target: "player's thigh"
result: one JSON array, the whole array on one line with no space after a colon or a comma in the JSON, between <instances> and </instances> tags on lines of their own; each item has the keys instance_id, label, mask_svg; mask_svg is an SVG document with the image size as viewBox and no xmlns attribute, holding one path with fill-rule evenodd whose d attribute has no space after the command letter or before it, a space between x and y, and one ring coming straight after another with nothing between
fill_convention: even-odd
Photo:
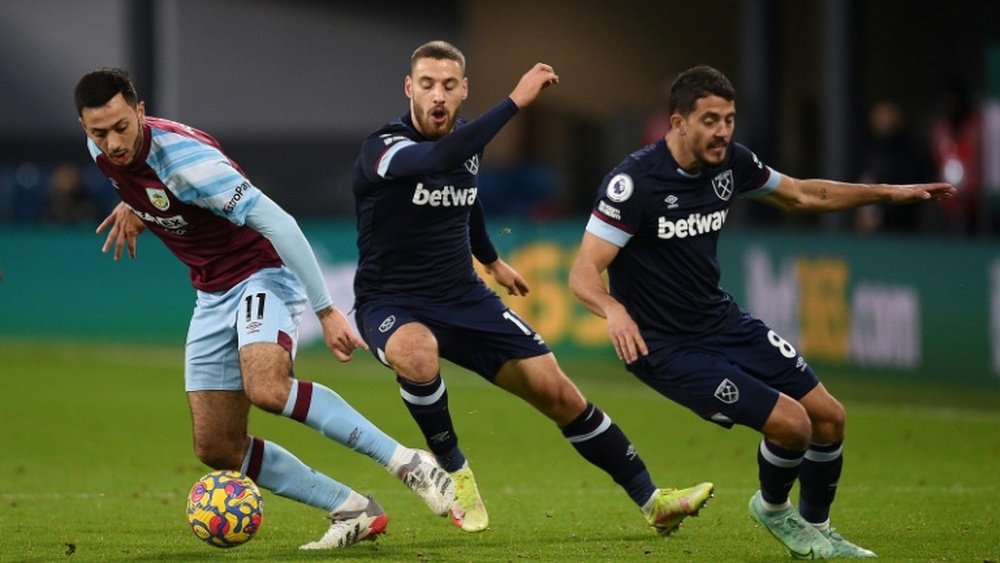
<instances>
[{"instance_id":1,"label":"player's thigh","mask_svg":"<svg viewBox=\"0 0 1000 563\"><path fill-rule=\"evenodd\" d=\"M189 392L204 391L242 391L243 385L239 362L237 334L233 327L237 299L227 292L212 293L199 291L195 308L189 326L185 349L185 390Z\"/></svg>"},{"instance_id":2,"label":"player's thigh","mask_svg":"<svg viewBox=\"0 0 1000 563\"><path fill-rule=\"evenodd\" d=\"M239 350L240 366L245 389L252 403L272 412L281 412L291 384L292 365L298 342L298 326L306 304L304 291L297 279L285 268L272 268L259 271L246 280L239 295L235 323Z\"/></svg>"},{"instance_id":3,"label":"player's thigh","mask_svg":"<svg viewBox=\"0 0 1000 563\"><path fill-rule=\"evenodd\" d=\"M700 349L673 349L669 351L655 351L629 365L628 369L642 381L666 397L688 408L703 418L727 428L737 423L758 430L762 429L778 399L779 392L745 371L721 354Z\"/></svg>"},{"instance_id":4,"label":"player's thigh","mask_svg":"<svg viewBox=\"0 0 1000 563\"><path fill-rule=\"evenodd\" d=\"M498 296L491 292L480 299L470 300L447 309L447 319L441 318L442 324L432 325L438 340L442 357L479 375L489 381L494 382L504 366L511 362L550 355L551 351L538 333L512 310L506 306ZM547 366L556 362L552 357L529 364L533 366ZM556 368L545 367L534 371L547 374L562 373ZM552 378L550 382L555 382L554 375L546 375Z\"/></svg>"},{"instance_id":5,"label":"player's thigh","mask_svg":"<svg viewBox=\"0 0 1000 563\"><path fill-rule=\"evenodd\" d=\"M247 446L248 417L250 402L242 391L193 391L187 393L188 401L191 414L194 448L197 456L214 467L231 466L241 460Z\"/></svg>"},{"instance_id":6,"label":"player's thigh","mask_svg":"<svg viewBox=\"0 0 1000 563\"><path fill-rule=\"evenodd\" d=\"M290 357L294 358L298 342L298 328L307 303L307 298L299 281L288 269L284 268L270 268L258 271L241 284L239 292L236 296L235 326L237 334L239 349L254 343L272 343L284 348Z\"/></svg>"},{"instance_id":7,"label":"player's thigh","mask_svg":"<svg viewBox=\"0 0 1000 563\"><path fill-rule=\"evenodd\" d=\"M729 327L723 332L707 340L707 344L725 351L726 356L746 371L769 386L796 400L800 400L813 390L819 383L818 379L803 357L791 343L761 321L745 314L741 319Z\"/></svg>"},{"instance_id":8,"label":"player's thigh","mask_svg":"<svg viewBox=\"0 0 1000 563\"><path fill-rule=\"evenodd\" d=\"M189 327L185 358L185 387L187 391L220 390L234 391L244 389L244 371L239 352L242 347L258 343L274 344L284 350L285 358L280 362L258 362L253 365L252 378L256 379L258 371L265 377L276 378L290 376L290 360L294 357L298 339L298 325L307 301L300 283L287 268L270 268L258 272L225 292L199 292L195 310Z\"/></svg>"},{"instance_id":9,"label":"player's thigh","mask_svg":"<svg viewBox=\"0 0 1000 563\"><path fill-rule=\"evenodd\" d=\"M399 302L385 301L362 306L357 312L357 319L361 336L368 345L371 352L380 362L402 376L415 381L429 381L437 375L440 369L438 357L439 351L436 337L431 329L426 325L420 308Z\"/></svg>"},{"instance_id":10,"label":"player's thigh","mask_svg":"<svg viewBox=\"0 0 1000 563\"><path fill-rule=\"evenodd\" d=\"M270 412L278 413L282 411L286 403L291 386L292 363L291 356L288 350L276 343L268 342L254 342L241 347L239 354L245 393L251 403Z\"/></svg>"},{"instance_id":11,"label":"player's thigh","mask_svg":"<svg viewBox=\"0 0 1000 563\"><path fill-rule=\"evenodd\" d=\"M523 399L558 424L565 425L573 421L586 407L586 400L575 385L562 371L552 353L526 358L511 359L502 365L495 379L495 383L502 388Z\"/></svg>"}]
</instances>

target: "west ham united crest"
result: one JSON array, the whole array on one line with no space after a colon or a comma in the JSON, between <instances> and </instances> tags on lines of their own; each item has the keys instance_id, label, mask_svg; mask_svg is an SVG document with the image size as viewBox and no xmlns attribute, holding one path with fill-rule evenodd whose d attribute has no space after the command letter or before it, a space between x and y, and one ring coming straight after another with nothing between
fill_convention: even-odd
<instances>
[{"instance_id":1,"label":"west ham united crest","mask_svg":"<svg viewBox=\"0 0 1000 563\"><path fill-rule=\"evenodd\" d=\"M728 404L733 404L739 400L739 389L730 380L724 379L717 388L714 394L715 397L722 402Z\"/></svg>"},{"instance_id":2,"label":"west ham united crest","mask_svg":"<svg viewBox=\"0 0 1000 563\"><path fill-rule=\"evenodd\" d=\"M146 188L147 195L153 206L162 211L167 210L170 206L170 202L164 189L156 188Z\"/></svg>"},{"instance_id":3,"label":"west ham united crest","mask_svg":"<svg viewBox=\"0 0 1000 563\"><path fill-rule=\"evenodd\" d=\"M731 170L726 170L713 178L711 182L715 193L721 200L725 201L729 200L733 192L734 186L733 187L734 182L732 172Z\"/></svg>"},{"instance_id":4,"label":"west ham united crest","mask_svg":"<svg viewBox=\"0 0 1000 563\"><path fill-rule=\"evenodd\" d=\"M465 167L469 173L474 175L478 173L479 165L479 159L478 155L474 155L463 163Z\"/></svg>"}]
</instances>

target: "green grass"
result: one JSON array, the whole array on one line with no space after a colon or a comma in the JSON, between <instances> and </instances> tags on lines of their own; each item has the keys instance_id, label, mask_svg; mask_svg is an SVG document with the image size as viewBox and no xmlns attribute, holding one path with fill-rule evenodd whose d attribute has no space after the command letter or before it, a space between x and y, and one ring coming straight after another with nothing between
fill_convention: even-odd
<instances>
[{"instance_id":1,"label":"green grass","mask_svg":"<svg viewBox=\"0 0 1000 563\"><path fill-rule=\"evenodd\" d=\"M373 492L390 514L389 533L374 543L367 542L339 552L301 553L296 546L321 536L326 527L323 513L265 492L265 521L258 537L245 546L225 551L202 544L188 531L183 510L188 487L206 470L191 453L189 416L183 391L181 348L55 343L0 340L0 561L183 561L206 560L292 561L335 560L408 561L784 561L788 554L747 516L746 502L756 488L756 433L740 428L724 431L649 391L614 363L562 361L585 394L612 415L634 442L660 486L715 481L718 492L705 511L668 540L652 534L629 499L601 472L581 460L550 422L522 403L451 365L444 367L453 413L465 452L471 459L492 519L489 531L465 535L447 520L431 515L417 498L374 463L289 420L257 412L251 418L251 432L281 443L309 464L363 492ZM861 381L830 376L823 379L849 410L845 469L834 510L834 524L849 538L878 552L883 560L1000 562L1000 485L1000 394L996 390L950 389L896 379ZM298 375L330 385L390 434L410 446L423 443L402 404L391 374L364 354L345 366L317 350L307 350L298 361Z\"/></svg>"}]
</instances>

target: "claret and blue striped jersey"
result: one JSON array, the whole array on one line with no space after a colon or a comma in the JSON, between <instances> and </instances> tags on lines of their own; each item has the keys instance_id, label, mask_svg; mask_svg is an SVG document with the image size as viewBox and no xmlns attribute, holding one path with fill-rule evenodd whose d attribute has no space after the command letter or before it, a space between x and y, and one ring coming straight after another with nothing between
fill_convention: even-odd
<instances>
[{"instance_id":1,"label":"claret and blue striped jersey","mask_svg":"<svg viewBox=\"0 0 1000 563\"><path fill-rule=\"evenodd\" d=\"M116 166L88 139L89 152L102 171L111 181L120 197L189 269L192 285L199 290L214 292L228 289L258 270L268 267L280 267L282 263L270 241L243 223L261 193L246 177L238 165L224 154L216 140L202 131L169 120L147 116L142 128L143 144L132 164L124 168Z\"/></svg>"},{"instance_id":2,"label":"claret and blue striped jersey","mask_svg":"<svg viewBox=\"0 0 1000 563\"><path fill-rule=\"evenodd\" d=\"M663 139L630 155L603 179L587 228L589 233L622 248L608 269L611 294L623 304L647 337L647 331L669 338L710 332L719 328L739 311L731 296L720 287L720 269L717 257L717 242L735 197L759 197L775 190L780 179L779 174L764 164L746 147L733 142L722 165L690 174L681 169L670 153Z\"/></svg>"}]
</instances>

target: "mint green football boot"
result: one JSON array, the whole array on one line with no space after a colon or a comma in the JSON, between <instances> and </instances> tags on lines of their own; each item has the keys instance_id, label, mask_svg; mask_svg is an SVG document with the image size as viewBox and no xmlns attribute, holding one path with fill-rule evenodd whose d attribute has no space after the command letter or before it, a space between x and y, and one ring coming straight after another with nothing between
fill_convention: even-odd
<instances>
[{"instance_id":1,"label":"mint green football boot","mask_svg":"<svg viewBox=\"0 0 1000 563\"><path fill-rule=\"evenodd\" d=\"M831 527L821 531L822 535L831 543L835 551L835 557L842 558L874 558L878 556L872 551L857 545L847 540L833 528Z\"/></svg>"},{"instance_id":2,"label":"mint green football boot","mask_svg":"<svg viewBox=\"0 0 1000 563\"><path fill-rule=\"evenodd\" d=\"M762 506L761 494L758 490L750 500L749 511L752 518L763 526L780 542L788 549L792 557L796 559L827 559L835 556L836 552L830 540L826 537L816 528L804 520L792 506L778 511L768 511Z\"/></svg>"}]
</instances>

